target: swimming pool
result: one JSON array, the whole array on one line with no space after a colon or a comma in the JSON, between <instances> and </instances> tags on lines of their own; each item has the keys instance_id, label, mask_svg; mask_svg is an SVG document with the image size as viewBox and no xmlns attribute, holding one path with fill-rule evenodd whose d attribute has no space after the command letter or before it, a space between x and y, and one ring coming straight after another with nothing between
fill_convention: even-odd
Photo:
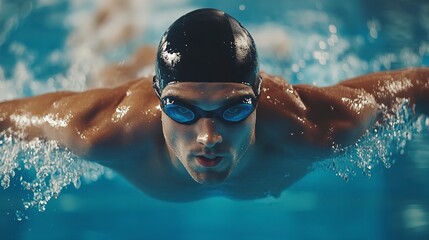
<instances>
[{"instance_id":1,"label":"swimming pool","mask_svg":"<svg viewBox=\"0 0 429 240\"><path fill-rule=\"evenodd\" d=\"M350 1L340 4L335 1L269 1L209 1L183 0L174 2L163 0L154 2L131 0L129 6L117 7L110 21L105 22L105 27L97 28L93 21L95 11L106 6L107 1L5 0L0 3L0 100L33 95L62 89L83 90L89 87L92 74L106 65L124 60L142 43L156 45L162 33L178 16L198 7L214 7L227 11L248 27L255 39L259 49L262 70L288 78L293 83L309 83L321 86L332 84L342 79L374 71L412 66L429 66L429 45L428 38L429 4L424 1ZM24 167L11 180L10 187L0 191L0 239L220 239L244 238L249 239L423 239L429 235L429 192L427 176L429 171L428 130L423 124L422 130L414 135L404 148L404 154L396 153L388 161L397 160L389 170L380 165L371 171L371 177L367 177L356 168L356 176L345 182L333 172L319 168L286 191L279 199L270 198L254 201L233 201L222 198L213 198L192 203L179 204L157 201L145 195L114 174L107 171L99 180L89 184L74 182L60 193L58 199L51 199L42 213L37 207L24 210L23 202L35 197L21 185L20 177L31 175ZM124 25L132 30L125 44L120 44ZM93 169L95 179L103 170ZM415 133L418 126L410 126Z\"/></svg>"}]
</instances>

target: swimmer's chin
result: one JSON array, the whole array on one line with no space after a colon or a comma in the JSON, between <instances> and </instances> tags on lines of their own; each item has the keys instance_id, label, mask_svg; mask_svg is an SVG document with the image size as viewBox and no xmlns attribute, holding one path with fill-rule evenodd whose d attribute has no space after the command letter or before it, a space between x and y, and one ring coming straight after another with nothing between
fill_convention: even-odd
<instances>
[{"instance_id":1,"label":"swimmer's chin","mask_svg":"<svg viewBox=\"0 0 429 240\"><path fill-rule=\"evenodd\" d=\"M221 173L217 172L206 172L202 173L199 173L191 174L191 176L195 182L200 183L198 184L210 186L217 185L224 183L230 175L229 172L225 172Z\"/></svg>"}]
</instances>

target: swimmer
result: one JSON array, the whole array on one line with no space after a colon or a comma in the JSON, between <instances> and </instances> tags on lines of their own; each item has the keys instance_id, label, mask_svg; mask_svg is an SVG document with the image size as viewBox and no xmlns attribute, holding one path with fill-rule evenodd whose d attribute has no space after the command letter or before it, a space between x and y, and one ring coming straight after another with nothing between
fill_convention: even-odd
<instances>
[{"instance_id":1,"label":"swimmer","mask_svg":"<svg viewBox=\"0 0 429 240\"><path fill-rule=\"evenodd\" d=\"M309 85L292 85L280 78L259 71L256 47L251 35L238 21L226 13L213 9L199 9L182 16L172 24L162 37L156 55L156 70L153 78L141 78L116 87L78 92L58 92L0 103L0 132L9 129L24 133L27 139L40 138L57 141L85 159L99 163L116 171L152 197L170 201L192 201L219 194L234 199L253 199L280 195L283 191L308 173L313 163L324 159L332 153L332 146L352 144L377 122L383 120L379 110L382 105L393 112L400 99L407 99L416 114L429 114L429 68L417 68L375 73L344 81L332 86L321 88Z\"/></svg>"}]
</instances>

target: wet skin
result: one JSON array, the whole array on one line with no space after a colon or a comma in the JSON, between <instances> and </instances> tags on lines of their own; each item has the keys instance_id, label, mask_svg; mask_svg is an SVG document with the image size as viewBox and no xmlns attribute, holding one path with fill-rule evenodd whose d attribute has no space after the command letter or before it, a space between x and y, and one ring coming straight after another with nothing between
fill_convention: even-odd
<instances>
[{"instance_id":1,"label":"wet skin","mask_svg":"<svg viewBox=\"0 0 429 240\"><path fill-rule=\"evenodd\" d=\"M245 121L232 125L226 124L215 118L202 118L192 125L179 124L168 117L159 109L159 100L151 87L151 79L140 79L115 88L92 90L80 93L60 92L0 103L0 130L9 129L24 132L28 139L39 137L56 140L88 160L98 162L115 170L149 195L160 199L172 201L191 201L215 195L220 195L236 199L250 199L281 195L282 191L307 174L312 164L330 154L331 146L337 144L350 144L362 135L379 118L377 110L381 103L393 110L398 98L407 98L418 113L428 114L429 96L429 69L421 68L371 74L345 81L330 87L320 88L308 85L290 85L283 79L262 73L263 81L261 96L256 110ZM245 85L233 83L183 83L171 84L163 90L162 96L177 96L207 111L221 107L231 98L242 95L253 95L252 89Z\"/></svg>"}]
</instances>

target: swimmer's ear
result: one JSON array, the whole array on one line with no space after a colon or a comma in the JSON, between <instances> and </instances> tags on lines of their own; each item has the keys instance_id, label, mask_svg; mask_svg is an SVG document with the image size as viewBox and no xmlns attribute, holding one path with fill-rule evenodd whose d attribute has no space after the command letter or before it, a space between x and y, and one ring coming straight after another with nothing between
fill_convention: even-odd
<instances>
[{"instance_id":1,"label":"swimmer's ear","mask_svg":"<svg viewBox=\"0 0 429 240\"><path fill-rule=\"evenodd\" d=\"M153 78L152 86L159 99L161 98L161 93L160 88L159 81L156 75Z\"/></svg>"}]
</instances>

